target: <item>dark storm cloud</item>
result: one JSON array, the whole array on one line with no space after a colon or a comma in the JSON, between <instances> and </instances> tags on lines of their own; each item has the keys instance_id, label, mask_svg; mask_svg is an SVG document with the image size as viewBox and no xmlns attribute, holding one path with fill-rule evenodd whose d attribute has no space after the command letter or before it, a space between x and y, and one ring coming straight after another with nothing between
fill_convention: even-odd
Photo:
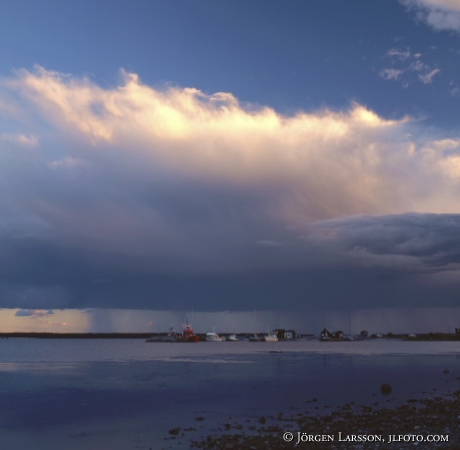
<instances>
[{"instance_id":1,"label":"dark storm cloud","mask_svg":"<svg viewBox=\"0 0 460 450\"><path fill-rule=\"evenodd\" d=\"M49 315L53 315L54 311L50 310L46 311L38 310L27 310L21 309L17 311L16 310L15 316L18 317L43 317Z\"/></svg>"},{"instance_id":2,"label":"dark storm cloud","mask_svg":"<svg viewBox=\"0 0 460 450\"><path fill-rule=\"evenodd\" d=\"M448 280L440 286L432 283L438 273L448 270L456 271L460 256L460 215L405 214L397 216L361 216L338 220L325 221L309 225L306 234L285 246L255 243L246 254L262 252L256 258L269 260L269 264L256 268L225 272L208 270L195 273L166 271L152 259L130 258L115 263L108 254L102 259L98 249L63 249L56 245L26 241L12 247L1 267L3 286L9 287L8 294L2 297L3 305L9 307L38 308L44 305L83 308L94 306L100 307L199 310L221 310L223 304L235 309L275 309L280 307L297 310L331 308L366 308L378 306L428 306L434 302L438 305L455 305L455 280Z\"/></svg>"},{"instance_id":3,"label":"dark storm cloud","mask_svg":"<svg viewBox=\"0 0 460 450\"><path fill-rule=\"evenodd\" d=\"M460 261L460 214L421 214L411 213L409 214L382 216L360 216L320 222L310 225L309 232L303 238L315 248L322 247L331 254L340 255L349 263L355 262L365 266L388 266L395 270L406 270L437 271L445 269L458 269L457 265Z\"/></svg>"}]
</instances>

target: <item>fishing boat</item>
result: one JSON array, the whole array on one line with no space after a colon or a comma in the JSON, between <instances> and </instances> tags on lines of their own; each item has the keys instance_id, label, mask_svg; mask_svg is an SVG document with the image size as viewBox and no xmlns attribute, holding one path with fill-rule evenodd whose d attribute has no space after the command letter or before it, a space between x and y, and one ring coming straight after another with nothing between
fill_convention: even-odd
<instances>
[{"instance_id":1,"label":"fishing boat","mask_svg":"<svg viewBox=\"0 0 460 450\"><path fill-rule=\"evenodd\" d=\"M214 332L210 332L206 333L206 338L205 338L207 342L222 342L224 339Z\"/></svg>"},{"instance_id":2,"label":"fishing boat","mask_svg":"<svg viewBox=\"0 0 460 450\"><path fill-rule=\"evenodd\" d=\"M175 332L173 327L171 325L171 327L167 334L165 335L159 335L153 336L147 339L146 342L177 342L177 337L178 339L179 334Z\"/></svg>"},{"instance_id":3,"label":"fishing boat","mask_svg":"<svg viewBox=\"0 0 460 450\"><path fill-rule=\"evenodd\" d=\"M153 336L146 340L146 342L200 342L200 336L196 335L188 322L184 325L184 329L182 333L176 333L172 326L169 331L166 335L158 334L160 335Z\"/></svg>"},{"instance_id":4,"label":"fishing boat","mask_svg":"<svg viewBox=\"0 0 460 450\"><path fill-rule=\"evenodd\" d=\"M263 337L266 342L278 342L279 339L278 338L275 332L272 332Z\"/></svg>"},{"instance_id":5,"label":"fishing boat","mask_svg":"<svg viewBox=\"0 0 460 450\"><path fill-rule=\"evenodd\" d=\"M184 328L183 332L178 339L178 341L183 342L198 342L200 341L200 337L194 333L193 328L192 330L191 326L187 323Z\"/></svg>"},{"instance_id":6,"label":"fishing boat","mask_svg":"<svg viewBox=\"0 0 460 450\"><path fill-rule=\"evenodd\" d=\"M261 339L258 335L254 333L254 334L249 337L249 341L252 342L257 342L261 341Z\"/></svg>"}]
</instances>

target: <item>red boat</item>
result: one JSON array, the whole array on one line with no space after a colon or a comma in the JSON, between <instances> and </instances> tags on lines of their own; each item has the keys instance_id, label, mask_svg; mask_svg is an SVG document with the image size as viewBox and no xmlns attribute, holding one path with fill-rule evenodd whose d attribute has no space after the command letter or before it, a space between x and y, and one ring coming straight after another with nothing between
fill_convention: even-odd
<instances>
[{"instance_id":1,"label":"red boat","mask_svg":"<svg viewBox=\"0 0 460 450\"><path fill-rule=\"evenodd\" d=\"M183 325L184 329L183 333L176 333L172 326L167 335L160 335L154 336L146 340L146 342L200 342L200 337L194 333L193 329L192 329L187 320L186 325Z\"/></svg>"},{"instance_id":2,"label":"red boat","mask_svg":"<svg viewBox=\"0 0 460 450\"><path fill-rule=\"evenodd\" d=\"M183 335L177 336L177 340L181 342L197 342L201 341L199 336L195 334L193 330L189 324L186 324L186 325L182 334Z\"/></svg>"}]
</instances>

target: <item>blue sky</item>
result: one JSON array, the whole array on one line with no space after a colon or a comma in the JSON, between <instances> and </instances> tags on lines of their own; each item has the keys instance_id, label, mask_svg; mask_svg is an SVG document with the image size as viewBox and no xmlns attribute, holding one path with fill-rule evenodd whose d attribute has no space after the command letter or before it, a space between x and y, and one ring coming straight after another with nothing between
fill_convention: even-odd
<instances>
[{"instance_id":1,"label":"blue sky","mask_svg":"<svg viewBox=\"0 0 460 450\"><path fill-rule=\"evenodd\" d=\"M110 308L213 311L228 310L347 310L400 307L457 307L460 252L460 141L458 123L460 108L460 4L454 0L405 0L219 1L144 1L76 2L4 0L0 17L0 206L0 306L25 311L73 308Z\"/></svg>"},{"instance_id":2,"label":"blue sky","mask_svg":"<svg viewBox=\"0 0 460 450\"><path fill-rule=\"evenodd\" d=\"M183 87L195 87L208 93L221 91L230 92L242 101L271 106L282 112L290 113L300 110L315 110L322 107L345 108L353 101L359 101L380 114L399 117L407 113L444 126L455 126L452 111L458 105L458 30L436 31L419 17L424 8L408 7L409 2L349 1L290 1L288 5L277 1L255 1L212 2L166 1L57 2L5 1L0 19L2 47L0 53L4 73L9 76L12 69L31 68L36 63L48 69L77 76L89 76L97 85L112 86L119 82L119 68L139 74L145 84L156 86L173 83ZM397 79L385 80L384 72L387 68L402 72ZM427 82L419 79L434 70L440 71Z\"/></svg>"}]
</instances>

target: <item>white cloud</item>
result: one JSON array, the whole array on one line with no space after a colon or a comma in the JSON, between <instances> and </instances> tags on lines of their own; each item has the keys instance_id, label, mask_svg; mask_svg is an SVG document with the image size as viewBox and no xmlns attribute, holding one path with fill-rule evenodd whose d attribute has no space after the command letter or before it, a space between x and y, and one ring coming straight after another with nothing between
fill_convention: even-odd
<instances>
[{"instance_id":1,"label":"white cloud","mask_svg":"<svg viewBox=\"0 0 460 450\"><path fill-rule=\"evenodd\" d=\"M408 87L414 80L414 75L417 74L415 79L424 84L431 84L435 76L441 72L441 70L437 68L433 69L430 65L422 61L422 54L418 53L411 53L410 49L390 48L385 55L385 60L388 60L392 67L385 67L379 71L379 75L384 79L390 81L398 81L402 83L403 87Z\"/></svg>"},{"instance_id":2,"label":"white cloud","mask_svg":"<svg viewBox=\"0 0 460 450\"><path fill-rule=\"evenodd\" d=\"M357 103L342 111L323 110L286 116L268 108L243 105L230 93L207 94L194 88L169 87L161 90L143 84L136 75L123 73L121 86L105 89L88 80L38 68L35 72L23 71L3 82L2 97L16 98L19 91L23 100L13 100L15 111L27 111L28 119L15 125L25 128L24 137L31 122L41 146L26 158L22 152L10 152L8 161L0 167L0 181L10 190L0 189L0 214L8 219L8 229L22 227L29 217L38 217L46 227L46 240L55 244L61 249L91 253L91 264L142 266L150 270L181 271L257 268L281 264L299 264L306 259L299 248L298 231L308 223L359 214L400 214L408 211L442 213L460 212L457 150L445 150L439 143L446 140L440 131L432 136L407 118L389 120ZM279 246L280 259L267 258L266 246ZM24 244L34 249L35 241L31 239ZM414 55L403 60L412 64Z\"/></svg>"},{"instance_id":3,"label":"white cloud","mask_svg":"<svg viewBox=\"0 0 460 450\"><path fill-rule=\"evenodd\" d=\"M416 17L424 22L435 30L440 31L449 30L460 31L460 2L457 0L400 0L401 3L416 12Z\"/></svg>"},{"instance_id":4,"label":"white cloud","mask_svg":"<svg viewBox=\"0 0 460 450\"><path fill-rule=\"evenodd\" d=\"M390 68L385 68L387 69L383 69L379 72L380 76L386 80L399 80L404 72L403 70Z\"/></svg>"},{"instance_id":5,"label":"white cloud","mask_svg":"<svg viewBox=\"0 0 460 450\"><path fill-rule=\"evenodd\" d=\"M441 72L440 71L439 69L434 69L427 73L421 74L419 76L420 81L424 84L431 84L434 76Z\"/></svg>"},{"instance_id":6,"label":"white cloud","mask_svg":"<svg viewBox=\"0 0 460 450\"><path fill-rule=\"evenodd\" d=\"M66 169L64 168L70 169L78 167L86 167L87 163L83 160L72 157L66 157L56 160L54 160L48 163L48 167L55 170L60 169Z\"/></svg>"},{"instance_id":7,"label":"white cloud","mask_svg":"<svg viewBox=\"0 0 460 450\"><path fill-rule=\"evenodd\" d=\"M404 61L412 57L410 50L408 49L390 48L387 52L387 56L392 57L394 57L402 61Z\"/></svg>"},{"instance_id":8,"label":"white cloud","mask_svg":"<svg viewBox=\"0 0 460 450\"><path fill-rule=\"evenodd\" d=\"M36 136L20 134L2 133L4 134L0 134L0 142L16 144L23 147L35 147L39 145L39 142Z\"/></svg>"},{"instance_id":9,"label":"white cloud","mask_svg":"<svg viewBox=\"0 0 460 450\"><path fill-rule=\"evenodd\" d=\"M454 97L460 97L460 88L457 86L455 86L451 88L450 94Z\"/></svg>"}]
</instances>

